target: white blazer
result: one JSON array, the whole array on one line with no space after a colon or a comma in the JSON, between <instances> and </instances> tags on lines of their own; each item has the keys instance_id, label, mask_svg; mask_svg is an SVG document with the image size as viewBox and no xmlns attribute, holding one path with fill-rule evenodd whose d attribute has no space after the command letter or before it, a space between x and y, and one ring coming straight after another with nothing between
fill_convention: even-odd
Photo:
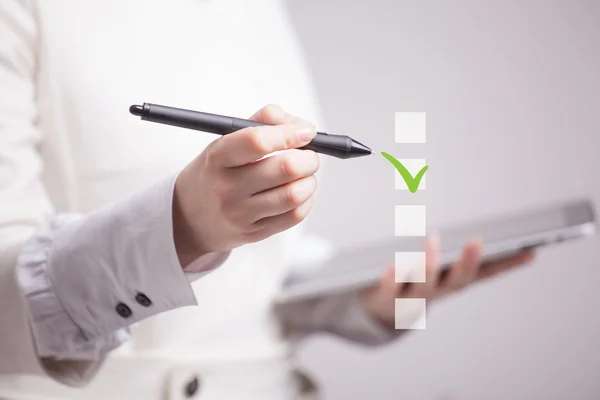
<instances>
[{"instance_id":1,"label":"white blazer","mask_svg":"<svg viewBox=\"0 0 600 400\"><path fill-rule=\"evenodd\" d=\"M182 0L168 2L104 0L1 0L0 9L0 399L167 399L291 399L311 385L298 383L290 357L290 334L327 331L364 342L381 343L395 336L370 321L360 307L355 293L291 306L279 316L272 311L272 302L285 276L301 229L294 229L264 241L236 249L220 269L192 284L198 306L181 308L146 319L133 329L133 338L104 359L92 361L38 359L24 296L16 283L15 264L24 244L36 231L64 212L84 215L123 198L180 170L215 137L207 134L142 122L128 114L128 106L145 101L245 117L268 103L278 103L291 112L319 123L312 85L284 9L278 0Z\"/></svg>"}]
</instances>

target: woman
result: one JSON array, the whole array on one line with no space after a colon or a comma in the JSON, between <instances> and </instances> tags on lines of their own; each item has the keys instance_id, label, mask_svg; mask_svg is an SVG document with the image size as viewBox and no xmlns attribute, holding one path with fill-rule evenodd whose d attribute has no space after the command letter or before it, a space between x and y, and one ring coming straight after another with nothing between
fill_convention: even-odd
<instances>
[{"instance_id":1,"label":"woman","mask_svg":"<svg viewBox=\"0 0 600 400\"><path fill-rule=\"evenodd\" d=\"M252 117L277 126L243 130L215 141L211 135L143 123L127 114L129 104L148 101L238 116L249 115L265 103L276 102L313 122L319 122L310 82L280 1L192 0L166 3L137 0L65 1L3 0L0 6L0 234L0 397L8 399L98 399L117 398L294 399L311 390L290 362L290 337L324 330L362 343L379 344L395 338L393 300L397 295L433 298L461 287L478 277L480 249L476 242L467 245L464 256L443 285L436 282L437 246L434 240L428 244L428 282L406 290L395 284L391 272L373 289L291 305L275 314L271 303L300 244L298 224L310 210L319 158L310 151L291 150L306 144L315 134L313 126L275 106L263 108ZM529 260L525 254L497 266L501 269ZM407 309L406 318L416 318Z\"/></svg>"}]
</instances>

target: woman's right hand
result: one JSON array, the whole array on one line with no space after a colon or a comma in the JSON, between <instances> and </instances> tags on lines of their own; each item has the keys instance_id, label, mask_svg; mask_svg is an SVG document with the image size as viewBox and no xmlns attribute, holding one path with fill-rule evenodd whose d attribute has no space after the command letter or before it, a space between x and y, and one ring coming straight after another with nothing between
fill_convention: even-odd
<instances>
[{"instance_id":1,"label":"woman's right hand","mask_svg":"<svg viewBox=\"0 0 600 400\"><path fill-rule=\"evenodd\" d=\"M259 110L251 119L273 125L246 128L220 138L213 142L179 174L174 189L173 218L175 244L181 265L185 267L201 255L213 252L230 250L243 244L259 241L295 226L306 217L312 207L312 197L317 185L314 174L319 169L319 157L314 151L296 149L309 143L316 135L315 127L306 121L290 116L277 106L270 105ZM269 154L283 150L291 150L265 158Z\"/></svg>"}]
</instances>

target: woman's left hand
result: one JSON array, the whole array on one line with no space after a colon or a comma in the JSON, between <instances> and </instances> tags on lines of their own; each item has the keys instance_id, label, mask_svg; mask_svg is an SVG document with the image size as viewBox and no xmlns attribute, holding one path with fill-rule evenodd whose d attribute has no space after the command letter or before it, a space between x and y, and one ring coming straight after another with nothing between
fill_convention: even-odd
<instances>
[{"instance_id":1,"label":"woman's left hand","mask_svg":"<svg viewBox=\"0 0 600 400\"><path fill-rule=\"evenodd\" d=\"M532 261L534 257L534 250L526 250L513 256L497 261L485 264L481 263L482 246L480 242L476 240L469 241L464 248L461 259L453 265L444 277L440 279L440 246L438 237L432 237L427 240L425 245L426 261L426 278L424 283L397 283L395 277L395 267L393 263L376 286L366 289L362 294L363 305L372 317L387 326L394 327L396 298L424 298L430 301L463 289L471 284Z\"/></svg>"}]
</instances>

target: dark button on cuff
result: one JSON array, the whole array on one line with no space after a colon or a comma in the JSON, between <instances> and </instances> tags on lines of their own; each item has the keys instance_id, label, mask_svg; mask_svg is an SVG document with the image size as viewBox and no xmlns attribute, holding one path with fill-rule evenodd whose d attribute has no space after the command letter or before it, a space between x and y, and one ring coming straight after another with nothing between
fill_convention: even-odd
<instances>
[{"instance_id":1,"label":"dark button on cuff","mask_svg":"<svg viewBox=\"0 0 600 400\"><path fill-rule=\"evenodd\" d=\"M184 393L187 398L191 398L192 397L198 392L200 384L198 377L193 377L193 379L188 382L185 386L184 391Z\"/></svg>"},{"instance_id":2,"label":"dark button on cuff","mask_svg":"<svg viewBox=\"0 0 600 400\"><path fill-rule=\"evenodd\" d=\"M145 294L141 293L137 293L136 297L135 295L135 301L136 299L137 303L145 307L148 307L152 305L152 302Z\"/></svg>"},{"instance_id":3,"label":"dark button on cuff","mask_svg":"<svg viewBox=\"0 0 600 400\"><path fill-rule=\"evenodd\" d=\"M127 305L123 303L120 303L116 306L116 310L119 315L124 318L128 318L132 315L132 311Z\"/></svg>"}]
</instances>

